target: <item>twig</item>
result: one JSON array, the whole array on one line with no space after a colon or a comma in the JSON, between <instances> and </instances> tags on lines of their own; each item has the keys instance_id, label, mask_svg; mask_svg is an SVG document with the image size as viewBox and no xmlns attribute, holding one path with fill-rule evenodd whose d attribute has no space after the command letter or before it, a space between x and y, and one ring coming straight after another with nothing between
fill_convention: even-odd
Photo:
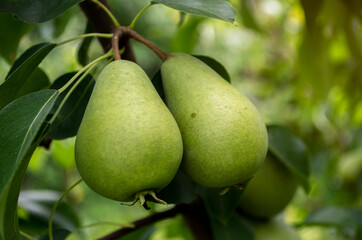
<instances>
[{"instance_id":1,"label":"twig","mask_svg":"<svg viewBox=\"0 0 362 240\"><path fill-rule=\"evenodd\" d=\"M168 218L176 216L176 215L185 211L189 208L189 204L179 204L174 207L168 210L163 212L159 212L142 219L135 221L130 224L134 225L134 228L122 228L111 233L98 239L99 240L112 240L117 239L127 234L135 231L142 227L146 226L158 221Z\"/></svg>"},{"instance_id":2,"label":"twig","mask_svg":"<svg viewBox=\"0 0 362 240\"><path fill-rule=\"evenodd\" d=\"M114 240L133 232L141 228L161 220L173 217L179 214L183 215L188 225L193 225L190 228L196 240L208 240L213 239L212 232L210 226L209 220L203 203L199 197L196 200L188 204L181 203L172 208L168 210L163 212L159 212L136 221L130 224L135 228L122 228L100 238L97 240Z\"/></svg>"},{"instance_id":3,"label":"twig","mask_svg":"<svg viewBox=\"0 0 362 240\"><path fill-rule=\"evenodd\" d=\"M120 30L117 31L121 31L123 35L134 38L136 40L142 43L152 50L157 56L159 56L162 61L163 61L167 60L168 56L167 54L162 51L150 41L144 38L132 29L128 27L121 26L121 27L116 28Z\"/></svg>"},{"instance_id":4,"label":"twig","mask_svg":"<svg viewBox=\"0 0 362 240\"><path fill-rule=\"evenodd\" d=\"M119 40L122 36L122 32L121 28L116 28L113 30L112 45L112 46L114 54L115 60L120 60L121 58L119 50Z\"/></svg>"}]
</instances>

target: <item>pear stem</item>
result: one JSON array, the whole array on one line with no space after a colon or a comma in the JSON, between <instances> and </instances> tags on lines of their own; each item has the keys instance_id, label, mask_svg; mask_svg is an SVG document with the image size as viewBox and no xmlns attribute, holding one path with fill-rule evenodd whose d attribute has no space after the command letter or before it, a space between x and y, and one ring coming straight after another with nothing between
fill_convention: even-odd
<instances>
[{"instance_id":1,"label":"pear stem","mask_svg":"<svg viewBox=\"0 0 362 240\"><path fill-rule=\"evenodd\" d=\"M119 39L120 39L122 35L122 30L120 28L116 28L113 30L112 45L112 50L113 48L114 56L115 60L120 60L121 58L119 50Z\"/></svg>"},{"instance_id":2,"label":"pear stem","mask_svg":"<svg viewBox=\"0 0 362 240\"><path fill-rule=\"evenodd\" d=\"M116 44L116 39L117 41L122 34L123 35L127 37L130 37L140 42L152 50L162 61L166 61L168 59L168 55L161 50L151 42L148 40L144 38L132 29L128 27L121 26L113 30L114 35L118 36L118 39L116 38L113 44L113 40L112 42L113 46L118 45L118 40L117 43ZM114 36L113 39L115 38Z\"/></svg>"}]
</instances>

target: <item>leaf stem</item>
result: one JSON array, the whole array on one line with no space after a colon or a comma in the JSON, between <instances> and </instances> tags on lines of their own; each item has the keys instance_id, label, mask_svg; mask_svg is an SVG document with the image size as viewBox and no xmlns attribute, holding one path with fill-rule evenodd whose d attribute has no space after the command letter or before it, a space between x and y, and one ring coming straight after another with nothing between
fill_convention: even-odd
<instances>
[{"instance_id":1,"label":"leaf stem","mask_svg":"<svg viewBox=\"0 0 362 240\"><path fill-rule=\"evenodd\" d=\"M128 27L132 29L134 28L135 24L138 19L143 13L144 12L151 6L159 3L157 2L155 2L151 1L148 5L143 8L135 17L132 21L130 25Z\"/></svg>"},{"instance_id":2,"label":"leaf stem","mask_svg":"<svg viewBox=\"0 0 362 240\"><path fill-rule=\"evenodd\" d=\"M19 231L20 235L30 240L35 240L37 239L33 237L26 233L22 231Z\"/></svg>"},{"instance_id":3,"label":"leaf stem","mask_svg":"<svg viewBox=\"0 0 362 240\"><path fill-rule=\"evenodd\" d=\"M57 43L58 46L61 45L65 44L72 41L88 37L92 37L107 38L112 38L112 34L110 33L89 33L85 34L72 38L69 39L61 42Z\"/></svg>"},{"instance_id":4,"label":"leaf stem","mask_svg":"<svg viewBox=\"0 0 362 240\"><path fill-rule=\"evenodd\" d=\"M90 0L99 6L105 11L112 21L115 26L115 27L119 27L120 25L120 24L115 17L111 12L104 4L97 0Z\"/></svg>"},{"instance_id":5,"label":"leaf stem","mask_svg":"<svg viewBox=\"0 0 362 240\"><path fill-rule=\"evenodd\" d=\"M57 207L66 195L75 187L82 182L82 179L79 179L79 180L67 189L55 203L51 211L48 222L49 240L53 240L52 223L52 219L54 214Z\"/></svg>"},{"instance_id":6,"label":"leaf stem","mask_svg":"<svg viewBox=\"0 0 362 240\"><path fill-rule=\"evenodd\" d=\"M98 62L111 56L112 55L112 51L110 50L105 54L98 58L94 60L90 63L77 72L65 85L58 90L60 94L61 93L67 89L81 74L83 74L68 92L62 101L50 120L49 119L49 124L52 124L55 120L61 109L70 95L78 85L87 75L97 64Z\"/></svg>"},{"instance_id":7,"label":"leaf stem","mask_svg":"<svg viewBox=\"0 0 362 240\"><path fill-rule=\"evenodd\" d=\"M74 80L81 74L84 72L94 64L97 63L102 60L107 58L111 56L111 51L108 51L108 52L100 57L99 57L88 64L80 70L78 71L76 75L61 88L60 87L59 91L61 94L65 89L71 85Z\"/></svg>"},{"instance_id":8,"label":"leaf stem","mask_svg":"<svg viewBox=\"0 0 362 240\"><path fill-rule=\"evenodd\" d=\"M88 74L97 64L95 63L87 69L84 73L72 87L67 93L61 102L59 106L49 122L51 124L53 123L64 105L67 100L71 94L79 84ZM72 79L69 81L72 81L73 77Z\"/></svg>"}]
</instances>

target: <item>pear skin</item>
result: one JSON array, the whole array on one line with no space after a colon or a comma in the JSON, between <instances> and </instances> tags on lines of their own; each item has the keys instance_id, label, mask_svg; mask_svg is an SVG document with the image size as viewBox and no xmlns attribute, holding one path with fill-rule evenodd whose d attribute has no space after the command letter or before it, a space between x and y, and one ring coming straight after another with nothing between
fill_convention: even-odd
<instances>
[{"instance_id":1,"label":"pear skin","mask_svg":"<svg viewBox=\"0 0 362 240\"><path fill-rule=\"evenodd\" d=\"M175 120L159 96L145 72L135 63L124 60L117 60L107 65L101 73L98 78L80 126L76 140L75 149L76 163L81 176L88 186L96 192L105 197L120 201L132 201L137 194L138 198L143 192L148 193L156 192L168 185L175 175L181 162L183 149L181 135Z\"/></svg>"},{"instance_id":2,"label":"pear skin","mask_svg":"<svg viewBox=\"0 0 362 240\"><path fill-rule=\"evenodd\" d=\"M292 199L298 186L297 180L286 166L283 165L275 156L268 152L267 156L262 166L248 184L241 197L239 207L244 213L255 218L268 219L280 213L288 204Z\"/></svg>"},{"instance_id":3,"label":"pear skin","mask_svg":"<svg viewBox=\"0 0 362 240\"><path fill-rule=\"evenodd\" d=\"M207 187L226 187L241 184L253 176L259 168L263 162L267 151L268 143L266 127L257 109L245 96L208 66L193 56L181 53L175 53L170 55L161 67L162 78L167 104L181 131L184 147L183 168L188 175L196 182Z\"/></svg>"}]
</instances>

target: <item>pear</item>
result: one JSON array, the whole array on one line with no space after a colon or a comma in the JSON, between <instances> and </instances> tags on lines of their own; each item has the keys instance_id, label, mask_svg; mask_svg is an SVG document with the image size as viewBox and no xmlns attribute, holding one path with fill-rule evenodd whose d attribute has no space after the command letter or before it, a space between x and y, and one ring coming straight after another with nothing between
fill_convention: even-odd
<instances>
[{"instance_id":1,"label":"pear","mask_svg":"<svg viewBox=\"0 0 362 240\"><path fill-rule=\"evenodd\" d=\"M298 186L297 180L286 166L283 165L272 153L268 152L267 156L261 168L249 182L241 197L239 206L242 211L246 214L254 217L267 219L272 217L281 212L288 204L292 199Z\"/></svg>"},{"instance_id":2,"label":"pear","mask_svg":"<svg viewBox=\"0 0 362 240\"><path fill-rule=\"evenodd\" d=\"M182 165L185 172L196 182L207 187L227 187L242 184L254 175L263 162L267 151L268 143L266 127L257 109L245 96L208 66L193 56L181 53L173 53L161 66L162 81L168 107L175 118L181 131L184 147L184 155Z\"/></svg>"},{"instance_id":3,"label":"pear","mask_svg":"<svg viewBox=\"0 0 362 240\"><path fill-rule=\"evenodd\" d=\"M103 196L111 199L125 202L139 199L144 200L144 196L149 194L156 198L155 193L168 185L175 175L181 163L183 149L181 135L175 120L158 94L145 72L135 63L124 60L117 60L107 65L99 76L87 107L78 132L75 145L75 152L76 164L80 174L87 185L96 192Z\"/></svg>"}]
</instances>

